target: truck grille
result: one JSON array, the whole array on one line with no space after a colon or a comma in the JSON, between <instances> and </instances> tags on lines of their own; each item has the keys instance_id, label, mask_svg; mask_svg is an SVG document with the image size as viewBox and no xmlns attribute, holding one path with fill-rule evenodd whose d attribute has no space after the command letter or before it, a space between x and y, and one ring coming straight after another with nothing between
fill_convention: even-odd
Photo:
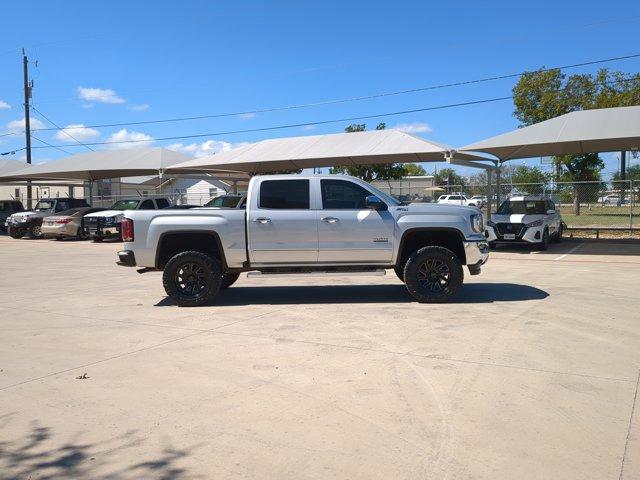
<instances>
[{"instance_id":1,"label":"truck grille","mask_svg":"<svg viewBox=\"0 0 640 480\"><path fill-rule=\"evenodd\" d=\"M514 234L519 237L525 224L520 223L498 223L497 228L498 232L502 235L507 234Z\"/></svg>"}]
</instances>

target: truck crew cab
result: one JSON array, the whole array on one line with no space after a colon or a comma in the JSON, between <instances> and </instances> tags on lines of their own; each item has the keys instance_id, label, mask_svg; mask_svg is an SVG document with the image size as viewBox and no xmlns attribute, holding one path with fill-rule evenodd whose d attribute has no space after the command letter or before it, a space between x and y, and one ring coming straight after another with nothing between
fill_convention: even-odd
<instances>
[{"instance_id":1,"label":"truck crew cab","mask_svg":"<svg viewBox=\"0 0 640 480\"><path fill-rule=\"evenodd\" d=\"M242 271L258 271L264 274L331 272L343 274L393 268L412 296L420 302L446 302L455 295L463 282L463 264L472 275L478 274L488 258L489 250L485 237L482 213L473 206L418 204L402 205L394 198L357 178L333 175L276 175L253 177L249 185L246 209L203 208L181 211L125 211L122 223L124 250L118 252L118 265L144 267L143 270L162 270L165 291L181 306L197 306L211 301L221 289L233 285Z\"/></svg>"}]
</instances>

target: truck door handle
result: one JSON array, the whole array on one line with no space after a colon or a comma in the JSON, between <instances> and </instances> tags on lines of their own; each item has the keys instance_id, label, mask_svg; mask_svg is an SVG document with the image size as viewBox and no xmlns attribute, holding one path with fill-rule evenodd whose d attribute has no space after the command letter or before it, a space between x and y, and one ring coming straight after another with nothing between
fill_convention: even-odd
<instances>
[{"instance_id":1,"label":"truck door handle","mask_svg":"<svg viewBox=\"0 0 640 480\"><path fill-rule=\"evenodd\" d=\"M254 218L254 223L266 224L271 223L271 219L266 217L260 217L255 219Z\"/></svg>"},{"instance_id":2,"label":"truck door handle","mask_svg":"<svg viewBox=\"0 0 640 480\"><path fill-rule=\"evenodd\" d=\"M339 219L335 217L325 217L321 218L321 221L326 223L333 224L339 222Z\"/></svg>"}]
</instances>

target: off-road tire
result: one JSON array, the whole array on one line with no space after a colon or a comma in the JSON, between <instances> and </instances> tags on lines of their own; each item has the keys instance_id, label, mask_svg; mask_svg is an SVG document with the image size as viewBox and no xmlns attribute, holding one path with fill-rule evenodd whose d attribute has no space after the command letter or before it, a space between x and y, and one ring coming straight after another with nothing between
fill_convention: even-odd
<instances>
[{"instance_id":1,"label":"off-road tire","mask_svg":"<svg viewBox=\"0 0 640 480\"><path fill-rule=\"evenodd\" d=\"M10 227L9 226L8 233L10 237L15 239L19 239L25 236L26 232L27 231L23 228L18 228Z\"/></svg>"},{"instance_id":2,"label":"off-road tire","mask_svg":"<svg viewBox=\"0 0 640 480\"><path fill-rule=\"evenodd\" d=\"M240 275L240 273L236 272L228 272L224 274L223 275L220 287L220 289L226 289L233 285L238 279Z\"/></svg>"},{"instance_id":3,"label":"off-road tire","mask_svg":"<svg viewBox=\"0 0 640 480\"><path fill-rule=\"evenodd\" d=\"M405 266L404 277L407 290L419 303L446 303L455 296L463 282L464 276L461 260L451 251L441 246L428 246L418 250L411 255Z\"/></svg>"},{"instance_id":4,"label":"off-road tire","mask_svg":"<svg viewBox=\"0 0 640 480\"><path fill-rule=\"evenodd\" d=\"M163 285L166 292L180 307L193 307L202 305L208 302L218 294L222 283L223 276L217 261L205 253L194 251L186 251L178 254L171 258L165 266L163 274Z\"/></svg>"}]
</instances>

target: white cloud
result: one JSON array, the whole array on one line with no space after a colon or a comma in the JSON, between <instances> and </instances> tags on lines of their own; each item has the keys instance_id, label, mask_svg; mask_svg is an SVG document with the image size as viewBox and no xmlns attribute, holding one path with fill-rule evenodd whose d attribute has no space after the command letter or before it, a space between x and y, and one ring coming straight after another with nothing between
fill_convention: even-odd
<instances>
[{"instance_id":1,"label":"white cloud","mask_svg":"<svg viewBox=\"0 0 640 480\"><path fill-rule=\"evenodd\" d=\"M10 121L6 126L7 133L19 134L24 133L25 127L25 121L24 116L22 119ZM42 129L47 127L40 121L36 118L30 118L30 125L31 129Z\"/></svg>"},{"instance_id":2,"label":"white cloud","mask_svg":"<svg viewBox=\"0 0 640 480\"><path fill-rule=\"evenodd\" d=\"M254 113L243 113L238 115L238 118L245 120L252 119L256 117L256 114Z\"/></svg>"},{"instance_id":3,"label":"white cloud","mask_svg":"<svg viewBox=\"0 0 640 480\"><path fill-rule=\"evenodd\" d=\"M100 135L99 131L91 128L86 127L82 124L70 124L65 127L59 131L55 134L55 138L63 141L71 139L71 137L79 141L87 140L99 137Z\"/></svg>"},{"instance_id":4,"label":"white cloud","mask_svg":"<svg viewBox=\"0 0 640 480\"><path fill-rule=\"evenodd\" d=\"M92 88L78 87L77 90L79 98L89 102L96 102L112 104L120 104L125 103L125 100L117 94L114 90L110 89Z\"/></svg>"},{"instance_id":5,"label":"white cloud","mask_svg":"<svg viewBox=\"0 0 640 480\"><path fill-rule=\"evenodd\" d=\"M312 131L316 129L318 127L315 125L306 125L302 127L302 130L307 131Z\"/></svg>"},{"instance_id":6,"label":"white cloud","mask_svg":"<svg viewBox=\"0 0 640 480\"><path fill-rule=\"evenodd\" d=\"M432 128L426 123L416 122L410 123L398 124L391 128L410 134L421 133L427 133L432 132Z\"/></svg>"},{"instance_id":7,"label":"white cloud","mask_svg":"<svg viewBox=\"0 0 640 480\"><path fill-rule=\"evenodd\" d=\"M0 100L0 110L5 109L10 109L11 107L11 105L6 102L2 100Z\"/></svg>"},{"instance_id":8,"label":"white cloud","mask_svg":"<svg viewBox=\"0 0 640 480\"><path fill-rule=\"evenodd\" d=\"M196 157L200 157L228 151L238 147L247 145L248 143L242 142L244 143L233 144L225 141L207 140L200 143L193 143L189 144L177 143L167 146L168 149L178 151Z\"/></svg>"},{"instance_id":9,"label":"white cloud","mask_svg":"<svg viewBox=\"0 0 640 480\"><path fill-rule=\"evenodd\" d=\"M148 104L141 104L137 105L131 105L129 108L130 110L135 111L145 111L151 106Z\"/></svg>"},{"instance_id":10,"label":"white cloud","mask_svg":"<svg viewBox=\"0 0 640 480\"><path fill-rule=\"evenodd\" d=\"M151 136L144 133L133 131L129 131L126 129L122 129L108 136L107 142L133 142L131 143L118 143L111 145L106 145L110 148L117 149L136 148L147 147L154 143L155 140Z\"/></svg>"}]
</instances>

